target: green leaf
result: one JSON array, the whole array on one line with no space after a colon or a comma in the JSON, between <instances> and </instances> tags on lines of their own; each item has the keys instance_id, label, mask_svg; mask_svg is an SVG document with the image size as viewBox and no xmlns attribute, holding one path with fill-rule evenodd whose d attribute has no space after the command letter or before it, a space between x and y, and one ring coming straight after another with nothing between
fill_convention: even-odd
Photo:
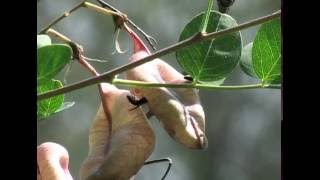
<instances>
[{"instance_id":1,"label":"green leaf","mask_svg":"<svg viewBox=\"0 0 320 180\"><path fill-rule=\"evenodd\" d=\"M72 52L71 48L67 45L61 44L56 44L52 45L44 46L42 47L37 49L37 81L38 85L40 85L51 79L55 77L71 59Z\"/></svg>"},{"instance_id":2,"label":"green leaf","mask_svg":"<svg viewBox=\"0 0 320 180\"><path fill-rule=\"evenodd\" d=\"M61 95L53 97L43 100L39 101L37 104L37 114L39 119L47 118L48 117L52 114L56 112L62 105L64 101L64 95ZM45 84L37 87L37 94L42 93L59 88L63 87L62 83L58 80L54 80L52 79Z\"/></svg>"},{"instance_id":3,"label":"green leaf","mask_svg":"<svg viewBox=\"0 0 320 180\"><path fill-rule=\"evenodd\" d=\"M43 46L50 45L51 45L51 40L49 36L45 35L37 35L37 48L39 48Z\"/></svg>"},{"instance_id":4,"label":"green leaf","mask_svg":"<svg viewBox=\"0 0 320 180\"><path fill-rule=\"evenodd\" d=\"M263 84L267 83L274 84L279 84L281 77L280 78L281 71L280 67L281 63L280 42L280 35L281 37L280 28L280 19L276 19L271 21L264 23L260 28L254 40L252 50L252 57L253 67L257 75L261 80Z\"/></svg>"},{"instance_id":5,"label":"green leaf","mask_svg":"<svg viewBox=\"0 0 320 180\"><path fill-rule=\"evenodd\" d=\"M235 32L212 40L208 40L183 49L176 52L176 55L178 62L185 71L192 76L195 81L208 82L220 80L227 77L234 69L237 65L239 61L241 55L242 47L242 41L240 32ZM237 26L236 22L231 16L214 11L211 11L209 22L207 28L207 32L213 32L232 27ZM192 36L197 33L203 17L203 12L193 18L185 27L180 35L179 41L181 41Z\"/></svg>"},{"instance_id":6,"label":"green leaf","mask_svg":"<svg viewBox=\"0 0 320 180\"><path fill-rule=\"evenodd\" d=\"M56 111L54 112L57 113L70 108L76 103L74 102L64 102L60 108Z\"/></svg>"},{"instance_id":7,"label":"green leaf","mask_svg":"<svg viewBox=\"0 0 320 180\"><path fill-rule=\"evenodd\" d=\"M240 67L243 71L244 72L248 75L255 78L258 78L253 68L252 61L252 50L253 42L252 42L248 44L242 49L242 52L240 62Z\"/></svg>"}]
</instances>

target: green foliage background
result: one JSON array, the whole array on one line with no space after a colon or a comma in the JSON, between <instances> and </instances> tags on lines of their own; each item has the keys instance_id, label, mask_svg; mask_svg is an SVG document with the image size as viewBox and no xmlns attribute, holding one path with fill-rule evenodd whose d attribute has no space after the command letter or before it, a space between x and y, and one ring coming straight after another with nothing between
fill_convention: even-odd
<instances>
[{"instance_id":1,"label":"green foliage background","mask_svg":"<svg viewBox=\"0 0 320 180\"><path fill-rule=\"evenodd\" d=\"M156 148L150 159L169 157L173 159L173 166L167 179L182 180L206 179L228 180L233 179L242 180L261 180L280 179L281 151L280 147L281 139L281 94L280 90L259 89L255 90L225 91L216 91L200 90L200 95L206 114L206 131L209 142L208 150L202 151L188 150L172 140L160 126L156 119L150 119L157 136ZM95 114L100 101L96 85L66 94L65 101L75 101L75 105L71 108L56 114L46 121L38 121L37 140L38 144L48 141L56 142L66 147L69 151L71 172L74 178L78 180L78 172L81 163L87 154L88 148L88 129ZM159 49L177 42L182 29L191 18L205 9L208 1L185 0L181 1L159 0L110 0L109 2L128 14L131 19L159 41ZM111 18L86 9L82 8L53 28L57 30L85 47L86 56L94 58L107 59L107 63L91 62L100 73L126 63L132 51L129 39L125 33L120 34L122 49L129 49L128 53L120 55L112 55L114 48L114 29ZM243 0L237 0L231 9L230 14L239 23L274 12L280 8L280 0L261 0L257 1ZM37 5L37 27L38 31L56 17L76 4L77 0L57 0L53 1L41 0ZM140 180L160 179L167 165L163 164L145 166L135 178ZM237 67L226 81L224 85L249 84L258 83L258 80L246 75ZM91 76L75 62L66 79L69 84ZM258 27L241 31L244 46L253 40ZM179 69L174 53L162 58L167 62ZM56 79L63 80L64 73L62 71Z\"/></svg>"}]
</instances>

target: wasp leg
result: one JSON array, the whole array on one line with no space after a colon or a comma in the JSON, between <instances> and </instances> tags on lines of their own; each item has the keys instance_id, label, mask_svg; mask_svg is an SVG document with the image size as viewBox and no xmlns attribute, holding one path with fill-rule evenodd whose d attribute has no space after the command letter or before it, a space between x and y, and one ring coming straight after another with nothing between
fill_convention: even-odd
<instances>
[{"instance_id":1,"label":"wasp leg","mask_svg":"<svg viewBox=\"0 0 320 180\"><path fill-rule=\"evenodd\" d=\"M133 95L128 95L127 98L129 102L133 105L135 105L135 107L131 109L130 110L130 111L135 109L148 102L146 98L144 97L143 97L140 99L135 99L137 98Z\"/></svg>"}]
</instances>

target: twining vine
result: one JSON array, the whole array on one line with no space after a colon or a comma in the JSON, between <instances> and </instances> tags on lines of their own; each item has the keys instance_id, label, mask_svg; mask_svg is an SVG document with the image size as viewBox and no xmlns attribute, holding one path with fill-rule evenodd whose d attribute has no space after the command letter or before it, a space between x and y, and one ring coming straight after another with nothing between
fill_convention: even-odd
<instances>
[{"instance_id":1,"label":"twining vine","mask_svg":"<svg viewBox=\"0 0 320 180\"><path fill-rule=\"evenodd\" d=\"M189 21L180 34L178 42L158 51L151 52L134 30L138 31L155 51L157 41L138 26L124 13L102 0L96 0L101 6L82 0L81 2L55 19L40 31L37 40L38 85L37 89L38 111L38 118L42 120L53 114L74 106L75 102L64 102L64 94L78 89L97 84L101 98L101 104L89 132L89 154L83 163L80 170L80 178L88 180L115 178L116 179L132 179L143 165L161 162L169 162L169 165L162 179L166 178L171 166L172 160L168 158L150 161L145 161L153 151L155 142L155 136L148 122L149 117L154 116L160 121L167 132L174 140L187 148L194 149L206 149L208 143L205 131L205 113L200 102L197 89L224 90L263 89L281 89L280 16L280 10L265 16L239 24L227 13L235 0L218 0L219 12L213 10L213 0L209 0L205 12L198 14ZM134 54L129 58L129 63L106 72L100 74L86 61L92 59L84 55L84 47L52 28L53 26L82 7L113 17L117 34L121 29L129 34L133 43ZM65 86L60 81L53 78L73 59L77 60L86 70L92 73L93 77ZM64 159L68 159L68 154L62 146L52 143L44 143L38 147L38 176L46 176L44 168L52 165L46 163L60 160L53 157L50 150L56 149ZM224 81L238 65L248 76L258 79L261 83L229 86L222 85ZM240 30L262 24L253 42L243 46ZM168 64L157 58L175 52L178 63L187 74L183 75ZM58 39L62 44L52 44L50 36ZM140 105L147 104L149 111L145 114ZM130 87L133 91L120 89L114 85ZM127 79L118 79L117 74L125 73ZM127 109L127 113L118 113L121 108ZM116 49L121 52L118 42L116 42ZM66 168L64 172L69 172Z\"/></svg>"},{"instance_id":2,"label":"twining vine","mask_svg":"<svg viewBox=\"0 0 320 180\"><path fill-rule=\"evenodd\" d=\"M55 96L73 91L82 88L98 83L103 82L112 82L115 75L119 74L127 70L153 60L157 58L179 50L192 45L203 41L220 37L230 33L236 32L240 30L248 28L280 17L281 12L280 10L276 12L269 15L246 22L237 26L215 32L209 33L198 33L191 37L185 40L179 42L161 50L155 52L149 56L142 59L133 63L129 63L120 67L114 69L108 72L103 73L99 76L86 79L55 90L43 93L40 93L37 97L38 100L41 100ZM220 89L226 90L229 89L237 89L237 86L233 87L226 86L202 85L192 85L194 86L186 85L176 85L175 88L186 88L197 88ZM255 85L248 85L248 88L280 88L280 85L266 85L259 84ZM126 81L126 83L116 80L115 83L121 83L121 85L125 85L132 86L132 85L139 86L143 86L146 84L140 83L130 82ZM59 18L55 21L39 32L43 33L50 33L49 28L64 18ZM61 16L62 17L66 17L72 12L71 10ZM242 86L239 86L239 89L246 89L246 85ZM85 2L83 2L76 6L78 9ZM121 17L124 15L115 14ZM98 12L102 12L99 8ZM145 85L149 87L153 85L151 85ZM160 84L154 86L161 86ZM109 14L108 11L104 12ZM94 5L89 7L95 7Z\"/></svg>"}]
</instances>

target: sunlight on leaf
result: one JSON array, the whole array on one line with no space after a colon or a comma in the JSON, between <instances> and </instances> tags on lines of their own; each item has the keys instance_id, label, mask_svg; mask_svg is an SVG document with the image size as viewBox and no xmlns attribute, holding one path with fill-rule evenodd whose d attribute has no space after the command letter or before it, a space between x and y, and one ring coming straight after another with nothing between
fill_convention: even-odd
<instances>
[{"instance_id":1,"label":"sunlight on leaf","mask_svg":"<svg viewBox=\"0 0 320 180\"><path fill-rule=\"evenodd\" d=\"M279 84L281 79L281 66L280 39L281 35L280 30L280 18L264 23L260 28L257 34L253 43L252 52L252 57L253 67L258 77L261 79L262 83Z\"/></svg>"},{"instance_id":2,"label":"sunlight on leaf","mask_svg":"<svg viewBox=\"0 0 320 180\"><path fill-rule=\"evenodd\" d=\"M40 85L53 78L62 70L67 63L71 61L72 52L71 48L67 45L61 44L56 44L52 45L48 45L37 49L37 81L38 85Z\"/></svg>"},{"instance_id":3,"label":"sunlight on leaf","mask_svg":"<svg viewBox=\"0 0 320 180\"><path fill-rule=\"evenodd\" d=\"M57 111L62 106L64 99L64 95L61 95L53 97L43 100L37 102L37 113L38 119L41 119L49 117L49 116ZM42 93L59 88L63 87L62 83L58 80L54 80L52 79L45 84L37 87L37 94Z\"/></svg>"},{"instance_id":4,"label":"sunlight on leaf","mask_svg":"<svg viewBox=\"0 0 320 180\"><path fill-rule=\"evenodd\" d=\"M205 82L210 82L220 80L227 77L234 69L237 65L240 59L242 48L242 41L240 32L235 32L216 39L210 40L205 41L191 46L183 49L176 52L176 55L178 62L186 72L192 76L196 81ZM207 28L207 33L213 32L232 27L237 26L236 22L231 16L214 11L211 11L210 18ZM185 40L198 32L200 24L202 19L203 13L201 13L193 18L184 28L180 36L179 41Z\"/></svg>"},{"instance_id":5,"label":"sunlight on leaf","mask_svg":"<svg viewBox=\"0 0 320 180\"><path fill-rule=\"evenodd\" d=\"M39 48L43 46L50 45L51 45L51 40L49 36L47 35L37 35L37 48Z\"/></svg>"}]
</instances>

